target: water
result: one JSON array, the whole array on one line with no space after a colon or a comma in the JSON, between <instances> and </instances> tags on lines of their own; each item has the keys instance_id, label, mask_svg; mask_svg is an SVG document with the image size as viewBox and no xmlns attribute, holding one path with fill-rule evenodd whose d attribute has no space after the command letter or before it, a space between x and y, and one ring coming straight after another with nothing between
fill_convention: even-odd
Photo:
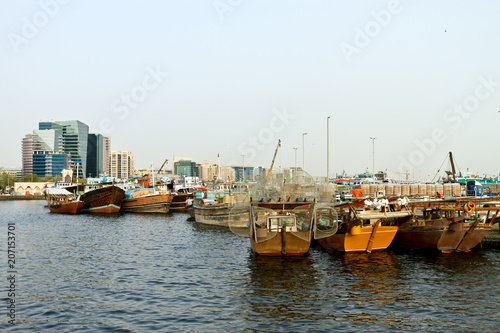
<instances>
[{"instance_id":1,"label":"water","mask_svg":"<svg viewBox=\"0 0 500 333\"><path fill-rule=\"evenodd\" d=\"M200 225L188 220L187 214L157 215L118 214L111 216L78 215L74 216L50 214L42 201L0 202L1 242L3 257L0 261L2 306L0 312L0 332L316 332L424 332L500 332L500 250L475 248L472 253L450 254L387 251L370 254L353 254L331 253L313 248L307 256L298 258L264 258L251 253L248 239L239 237L222 228ZM7 222L16 222L16 326L9 325L7 315Z\"/></svg>"}]
</instances>

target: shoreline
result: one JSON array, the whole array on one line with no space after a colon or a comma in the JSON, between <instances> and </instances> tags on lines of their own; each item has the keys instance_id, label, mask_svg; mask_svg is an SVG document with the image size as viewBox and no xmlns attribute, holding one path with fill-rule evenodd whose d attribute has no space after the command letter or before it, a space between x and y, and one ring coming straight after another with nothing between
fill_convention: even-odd
<instances>
[{"instance_id":1,"label":"shoreline","mask_svg":"<svg viewBox=\"0 0 500 333\"><path fill-rule=\"evenodd\" d=\"M8 201L27 200L45 200L45 196L41 195L43 196L36 195L38 196L16 196L4 195L0 195L0 201Z\"/></svg>"}]
</instances>

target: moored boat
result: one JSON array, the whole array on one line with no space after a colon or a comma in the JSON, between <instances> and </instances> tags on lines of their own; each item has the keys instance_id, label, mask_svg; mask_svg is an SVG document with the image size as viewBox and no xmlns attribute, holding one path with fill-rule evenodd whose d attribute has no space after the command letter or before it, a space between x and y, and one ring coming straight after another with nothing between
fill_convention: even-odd
<instances>
[{"instance_id":1,"label":"moored boat","mask_svg":"<svg viewBox=\"0 0 500 333\"><path fill-rule=\"evenodd\" d=\"M330 236L336 232L338 228L338 217L334 210L330 207L317 205L313 202L300 205L291 210L274 210L267 208L263 208L253 204L251 206L250 214L251 218L250 229L250 239L252 250L259 255L268 256L301 256L308 252L313 238L318 239Z\"/></svg>"},{"instance_id":2,"label":"moored boat","mask_svg":"<svg viewBox=\"0 0 500 333\"><path fill-rule=\"evenodd\" d=\"M175 212L187 212L189 207L191 206L194 195L192 192L176 192L173 196L172 200L170 204L170 211Z\"/></svg>"},{"instance_id":3,"label":"moored boat","mask_svg":"<svg viewBox=\"0 0 500 333\"><path fill-rule=\"evenodd\" d=\"M212 193L209 191L196 191L197 198L194 199L192 207L194 216L196 222L205 224L236 228L247 228L249 221L248 202L249 198L246 192L235 192L224 194L221 196L219 192Z\"/></svg>"},{"instance_id":4,"label":"moored boat","mask_svg":"<svg viewBox=\"0 0 500 333\"><path fill-rule=\"evenodd\" d=\"M301 256L308 252L311 244L312 236L312 226L311 228L313 203L298 207L290 211L281 211L259 208L252 206L251 213L250 238L252 250L259 255L270 256Z\"/></svg>"},{"instance_id":5,"label":"moored boat","mask_svg":"<svg viewBox=\"0 0 500 333\"><path fill-rule=\"evenodd\" d=\"M410 221L400 227L394 241L394 246L406 248L437 250L443 253L460 252L468 252L479 244L499 218L500 202L483 199L462 198L440 201L417 202L409 203L415 217Z\"/></svg>"},{"instance_id":6,"label":"moored boat","mask_svg":"<svg viewBox=\"0 0 500 333\"><path fill-rule=\"evenodd\" d=\"M412 213L404 208L400 210L391 211L388 206L384 207L383 211L377 210L358 210L350 204L335 207L339 210L342 223L336 234L315 241L325 249L346 252L368 252L385 250L392 242L397 232L400 225L411 219Z\"/></svg>"},{"instance_id":7,"label":"moored boat","mask_svg":"<svg viewBox=\"0 0 500 333\"><path fill-rule=\"evenodd\" d=\"M120 211L126 212L149 213L168 213L172 199L174 195L166 192L152 189L133 189L125 192L125 198L122 203Z\"/></svg>"},{"instance_id":8,"label":"moored boat","mask_svg":"<svg viewBox=\"0 0 500 333\"><path fill-rule=\"evenodd\" d=\"M72 193L64 189L60 188L50 188L45 191L46 199L50 212L54 213L71 214L79 214L85 203L82 201Z\"/></svg>"},{"instance_id":9,"label":"moored boat","mask_svg":"<svg viewBox=\"0 0 500 333\"><path fill-rule=\"evenodd\" d=\"M83 213L101 213L106 214L119 212L124 198L125 192L123 189L113 184L102 183L92 186L90 190L87 188L85 193L81 195L81 200L85 203L81 211Z\"/></svg>"}]
</instances>

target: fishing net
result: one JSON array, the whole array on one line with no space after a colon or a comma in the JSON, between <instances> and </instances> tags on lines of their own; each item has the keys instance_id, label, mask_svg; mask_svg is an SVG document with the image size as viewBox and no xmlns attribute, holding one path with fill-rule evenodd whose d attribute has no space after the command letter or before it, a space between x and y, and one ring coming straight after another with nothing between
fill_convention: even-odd
<instances>
[{"instance_id":1,"label":"fishing net","mask_svg":"<svg viewBox=\"0 0 500 333\"><path fill-rule=\"evenodd\" d=\"M245 198L243 201L231 204L231 208L229 210L228 226L233 233L239 236L246 237L250 237L249 231L249 227L251 223L250 212L250 202Z\"/></svg>"},{"instance_id":2,"label":"fishing net","mask_svg":"<svg viewBox=\"0 0 500 333\"><path fill-rule=\"evenodd\" d=\"M338 230L339 225L341 222L339 219L339 212L335 209L327 205L322 204L318 204L315 208L314 213L314 224L315 222L314 237L315 239L319 239L328 237L334 235Z\"/></svg>"},{"instance_id":3,"label":"fishing net","mask_svg":"<svg viewBox=\"0 0 500 333\"><path fill-rule=\"evenodd\" d=\"M256 180L256 186L251 190L251 195L254 201L273 202L329 202L333 202L335 197L335 185L328 182L327 178L321 178L316 180L309 174L302 170L288 169L278 170L274 170L268 174L261 174Z\"/></svg>"},{"instance_id":4,"label":"fishing net","mask_svg":"<svg viewBox=\"0 0 500 333\"><path fill-rule=\"evenodd\" d=\"M274 210L268 208L260 207L252 205L251 210L251 217L250 228L252 228L252 232L255 242L258 243L266 241L276 236L278 232L278 228L273 228L272 226L268 226L267 222L269 217L276 214Z\"/></svg>"}]
</instances>

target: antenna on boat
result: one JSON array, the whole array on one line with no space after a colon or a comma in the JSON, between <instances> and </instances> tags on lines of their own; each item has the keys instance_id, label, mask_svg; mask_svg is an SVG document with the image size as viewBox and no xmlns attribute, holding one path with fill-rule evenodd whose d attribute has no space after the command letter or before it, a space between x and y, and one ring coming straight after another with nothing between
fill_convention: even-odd
<instances>
[{"instance_id":1,"label":"antenna on boat","mask_svg":"<svg viewBox=\"0 0 500 333\"><path fill-rule=\"evenodd\" d=\"M79 164L77 164L77 172L76 176L77 188L77 195L79 191L79 187L78 176L79 170L78 168Z\"/></svg>"},{"instance_id":2,"label":"antenna on boat","mask_svg":"<svg viewBox=\"0 0 500 333\"><path fill-rule=\"evenodd\" d=\"M152 179L153 191L155 187L155 177L154 173L153 160L151 163L151 169Z\"/></svg>"},{"instance_id":3,"label":"antenna on boat","mask_svg":"<svg viewBox=\"0 0 500 333\"><path fill-rule=\"evenodd\" d=\"M218 152L217 165L217 180L221 179L220 178L220 159L219 154Z\"/></svg>"}]
</instances>

